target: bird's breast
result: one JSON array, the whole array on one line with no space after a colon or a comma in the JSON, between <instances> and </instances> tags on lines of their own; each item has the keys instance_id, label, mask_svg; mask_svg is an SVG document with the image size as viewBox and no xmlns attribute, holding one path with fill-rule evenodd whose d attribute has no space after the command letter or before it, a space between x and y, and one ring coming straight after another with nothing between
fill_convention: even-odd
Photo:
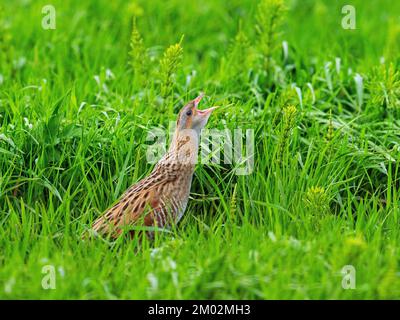
<instances>
[{"instance_id":1,"label":"bird's breast","mask_svg":"<svg viewBox=\"0 0 400 320\"><path fill-rule=\"evenodd\" d=\"M187 175L182 175L173 182L169 184L166 188L164 195L164 201L172 214L174 222L177 223L182 217L186 209L190 192L191 185L192 179L192 173Z\"/></svg>"}]
</instances>

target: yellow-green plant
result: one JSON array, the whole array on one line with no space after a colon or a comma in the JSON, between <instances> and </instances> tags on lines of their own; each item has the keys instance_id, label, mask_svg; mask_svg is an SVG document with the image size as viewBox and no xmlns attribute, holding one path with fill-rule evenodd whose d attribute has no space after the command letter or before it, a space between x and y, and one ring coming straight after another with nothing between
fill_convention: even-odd
<instances>
[{"instance_id":1,"label":"yellow-green plant","mask_svg":"<svg viewBox=\"0 0 400 320\"><path fill-rule=\"evenodd\" d=\"M172 92L175 81L174 77L181 63L183 54L183 49L181 45L183 37L179 43L172 45L165 51L163 56L160 62L160 67L161 89L161 94L163 98L168 97Z\"/></svg>"},{"instance_id":2,"label":"yellow-green plant","mask_svg":"<svg viewBox=\"0 0 400 320\"><path fill-rule=\"evenodd\" d=\"M289 105L293 105L297 103L299 101L295 88L291 86L287 86L281 90L278 99L279 97L279 105L285 106Z\"/></svg>"},{"instance_id":3,"label":"yellow-green plant","mask_svg":"<svg viewBox=\"0 0 400 320\"><path fill-rule=\"evenodd\" d=\"M296 118L297 110L295 106L291 105L289 105L283 109L283 113L282 128L281 130L279 143L278 150L278 163L282 163L288 146L290 141L289 140L296 123Z\"/></svg>"},{"instance_id":4,"label":"yellow-green plant","mask_svg":"<svg viewBox=\"0 0 400 320\"><path fill-rule=\"evenodd\" d=\"M400 73L396 70L394 65L390 63L389 67L382 65L374 70L374 73L371 80L368 85L368 88L370 92L371 100L372 105L383 107L387 109L400 109Z\"/></svg>"},{"instance_id":5,"label":"yellow-green plant","mask_svg":"<svg viewBox=\"0 0 400 320\"><path fill-rule=\"evenodd\" d=\"M244 31L243 31L239 25L239 30L231 44L227 55L222 68L222 77L230 81L235 80L233 81L243 82L245 76L249 69L250 64L252 59L252 55L250 51L250 42Z\"/></svg>"},{"instance_id":6,"label":"yellow-green plant","mask_svg":"<svg viewBox=\"0 0 400 320\"><path fill-rule=\"evenodd\" d=\"M263 68L268 71L270 68L270 63L274 52L279 46L279 31L286 9L283 0L261 0L258 6L256 16L256 30L258 35L259 47L262 59Z\"/></svg>"},{"instance_id":7,"label":"yellow-green plant","mask_svg":"<svg viewBox=\"0 0 400 320\"><path fill-rule=\"evenodd\" d=\"M0 6L0 72L3 73L7 72L7 70L11 70L12 66L13 47L11 42L12 38L7 26L7 25L3 16L4 12L4 8Z\"/></svg>"},{"instance_id":8,"label":"yellow-green plant","mask_svg":"<svg viewBox=\"0 0 400 320\"><path fill-rule=\"evenodd\" d=\"M329 119L328 128L326 136L326 139L328 143L332 141L334 135L334 131L332 115L332 109L330 109L329 112Z\"/></svg>"},{"instance_id":9,"label":"yellow-green plant","mask_svg":"<svg viewBox=\"0 0 400 320\"><path fill-rule=\"evenodd\" d=\"M231 198L229 212L230 210L230 217L232 221L235 221L236 219L237 201L237 184L235 184L234 187L233 192Z\"/></svg>"},{"instance_id":10,"label":"yellow-green plant","mask_svg":"<svg viewBox=\"0 0 400 320\"><path fill-rule=\"evenodd\" d=\"M146 79L145 75L146 69L147 58L147 53L146 49L144 45L143 39L137 27L136 18L134 16L132 24L132 29L130 41L130 63L132 67L134 74L134 79L135 85L142 85L144 80Z\"/></svg>"}]
</instances>

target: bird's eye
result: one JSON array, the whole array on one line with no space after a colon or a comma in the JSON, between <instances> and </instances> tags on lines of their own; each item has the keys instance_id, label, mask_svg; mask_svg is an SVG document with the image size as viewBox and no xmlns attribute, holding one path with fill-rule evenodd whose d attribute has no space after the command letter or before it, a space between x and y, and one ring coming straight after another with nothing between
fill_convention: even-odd
<instances>
[{"instance_id":1,"label":"bird's eye","mask_svg":"<svg viewBox=\"0 0 400 320\"><path fill-rule=\"evenodd\" d=\"M191 116L192 114L192 110L191 109L187 111L186 114L187 116Z\"/></svg>"}]
</instances>

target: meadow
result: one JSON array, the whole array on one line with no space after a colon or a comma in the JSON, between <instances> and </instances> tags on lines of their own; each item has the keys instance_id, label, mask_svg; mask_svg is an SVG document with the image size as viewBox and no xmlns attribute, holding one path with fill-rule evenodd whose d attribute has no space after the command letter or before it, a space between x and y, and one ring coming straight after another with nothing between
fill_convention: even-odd
<instances>
[{"instance_id":1,"label":"meadow","mask_svg":"<svg viewBox=\"0 0 400 320\"><path fill-rule=\"evenodd\" d=\"M50 1L17 0L13 1L0 0L0 299L400 299L399 165L400 55L400 2L388 0L373 1L271 0L138 1L52 0L56 15L54 29L49 28L48 11L41 11ZM197 165L188 208L182 221L168 232L157 232L154 241L131 241L123 236L114 241L98 237L83 240L81 236L91 225L129 186L148 174L154 166L147 161L148 133L155 127L167 128L181 106L201 92L207 93L202 106L218 104L222 107L213 113L207 128L252 130L254 137L254 165L250 174L236 175L237 164L213 163ZM344 29L342 7L352 5L355 10L355 29Z\"/></svg>"}]
</instances>

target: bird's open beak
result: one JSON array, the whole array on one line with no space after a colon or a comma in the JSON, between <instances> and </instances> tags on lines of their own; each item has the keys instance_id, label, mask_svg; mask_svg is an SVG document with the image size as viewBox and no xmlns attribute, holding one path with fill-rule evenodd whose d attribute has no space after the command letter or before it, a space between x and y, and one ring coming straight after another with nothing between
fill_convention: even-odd
<instances>
[{"instance_id":1,"label":"bird's open beak","mask_svg":"<svg viewBox=\"0 0 400 320\"><path fill-rule=\"evenodd\" d=\"M197 108L200 102L204 96L204 93L201 93L198 97L194 99L194 106L197 110Z\"/></svg>"},{"instance_id":2,"label":"bird's open beak","mask_svg":"<svg viewBox=\"0 0 400 320\"><path fill-rule=\"evenodd\" d=\"M203 93L198 96L198 97L194 99L194 106L197 114L201 116L206 116L210 115L213 110L217 108L217 106L213 106L213 107L207 109L201 110L198 109L198 106L200 102L204 96L204 94Z\"/></svg>"},{"instance_id":3,"label":"bird's open beak","mask_svg":"<svg viewBox=\"0 0 400 320\"><path fill-rule=\"evenodd\" d=\"M210 114L211 112L217 108L217 106L216 106L202 110L197 110L197 114L201 116L205 116Z\"/></svg>"}]
</instances>

